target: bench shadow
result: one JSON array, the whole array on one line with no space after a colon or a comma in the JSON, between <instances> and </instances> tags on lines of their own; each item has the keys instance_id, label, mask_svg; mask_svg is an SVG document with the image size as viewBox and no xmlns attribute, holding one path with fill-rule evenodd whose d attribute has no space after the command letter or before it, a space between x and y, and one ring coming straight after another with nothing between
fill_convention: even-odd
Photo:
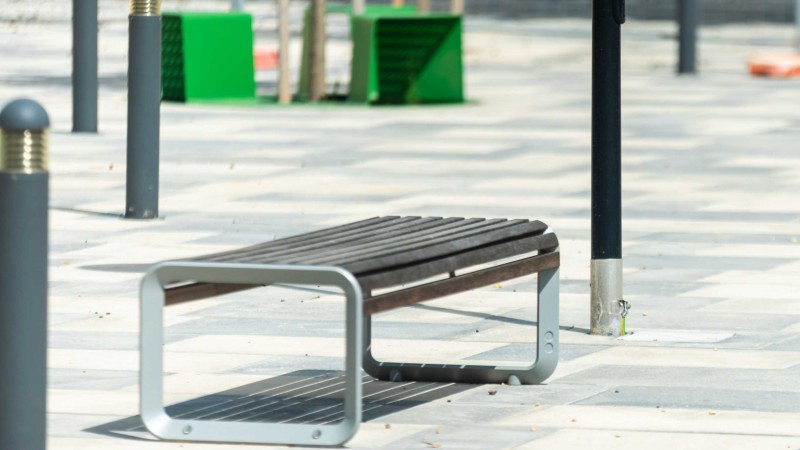
<instances>
[{"instance_id":1,"label":"bench shadow","mask_svg":"<svg viewBox=\"0 0 800 450\"><path fill-rule=\"evenodd\" d=\"M344 416L342 399L344 391L345 376L343 371L301 370L168 406L167 411L173 418L235 421L239 422L329 424L341 421ZM398 382L380 381L365 375L362 379L363 395L363 421L367 422L384 416L472 389L476 386L469 384L422 382ZM86 429L83 431L117 438L143 440L153 439L142 423L140 416L136 415Z\"/></svg>"}]
</instances>

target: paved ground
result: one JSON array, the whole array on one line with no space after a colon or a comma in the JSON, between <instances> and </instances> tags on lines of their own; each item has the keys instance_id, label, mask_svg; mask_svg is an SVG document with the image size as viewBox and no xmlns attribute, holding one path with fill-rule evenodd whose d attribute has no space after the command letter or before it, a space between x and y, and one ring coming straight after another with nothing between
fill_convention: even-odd
<instances>
[{"instance_id":1,"label":"paved ground","mask_svg":"<svg viewBox=\"0 0 800 450\"><path fill-rule=\"evenodd\" d=\"M52 115L49 442L52 449L132 448L230 448L223 445L156 442L137 427L138 283L144 266L155 261L222 250L376 215L422 215L542 218L559 234L563 256L561 310L561 362L554 376L541 386L403 386L421 395L377 401L349 448L371 449L699 448L800 449L800 244L800 111L800 81L748 79L743 64L753 52L788 49L791 29L761 26L704 29L701 77L674 77L674 29L669 23L629 23L624 32L624 226L625 294L633 306L628 326L635 333L621 340L588 335L590 23L565 20L500 21L478 17L470 19L465 36L469 105L406 108L162 105L161 220L121 221L125 195L126 25L124 2L101 1L101 134L71 134L69 9L65 2L2 2L0 17L0 104L22 95L40 99ZM268 295L249 293L172 308L167 315L167 402L172 404L235 388L260 389L277 379L310 378L329 384L341 367L341 305L335 293L281 288ZM534 279L525 279L379 316L377 352L388 357L411 353L422 359L525 361L532 336ZM259 46L273 47L270 6L256 5ZM334 41L330 79L346 81L345 45ZM227 2L165 2L165 8L223 8ZM275 73L259 73L261 91L269 93Z\"/></svg>"}]
</instances>

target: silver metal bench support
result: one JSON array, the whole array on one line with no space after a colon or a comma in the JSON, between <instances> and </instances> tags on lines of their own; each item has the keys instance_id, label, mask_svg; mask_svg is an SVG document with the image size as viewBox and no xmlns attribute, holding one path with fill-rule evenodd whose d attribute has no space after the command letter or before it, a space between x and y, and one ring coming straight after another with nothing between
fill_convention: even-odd
<instances>
[{"instance_id":1,"label":"silver metal bench support","mask_svg":"<svg viewBox=\"0 0 800 450\"><path fill-rule=\"evenodd\" d=\"M537 384L548 378L554 371L558 362L559 336L559 268L539 272L537 285L538 301L536 353L536 359L531 365L522 367L454 364L425 364L394 362L381 362L372 357L371 338L371 317L364 317L364 370L373 377L386 380L399 381L430 381L482 383Z\"/></svg>"},{"instance_id":2,"label":"silver metal bench support","mask_svg":"<svg viewBox=\"0 0 800 450\"><path fill-rule=\"evenodd\" d=\"M140 298L141 312L140 410L143 422L149 431L159 438L174 440L331 446L343 444L353 436L361 423L362 393L361 374L362 352L362 294L359 284L349 272L337 267L187 262L165 262L151 268L142 281ZM165 285L189 280L197 282L266 285L277 283L325 285L340 287L346 296L346 333L344 421L331 425L235 422L179 419L168 415L164 406L163 377L163 364Z\"/></svg>"}]
</instances>

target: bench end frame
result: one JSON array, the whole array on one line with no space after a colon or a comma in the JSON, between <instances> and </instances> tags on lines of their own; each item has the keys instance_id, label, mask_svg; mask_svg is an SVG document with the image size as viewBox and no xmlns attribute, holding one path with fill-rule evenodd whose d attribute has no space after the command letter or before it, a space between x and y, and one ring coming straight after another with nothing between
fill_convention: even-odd
<instances>
[{"instance_id":1,"label":"bench end frame","mask_svg":"<svg viewBox=\"0 0 800 450\"><path fill-rule=\"evenodd\" d=\"M337 267L190 262L177 261L157 264L146 273L141 284L140 304L141 310L140 359L140 413L146 428L157 437L168 440L328 446L342 445L354 436L361 422L362 404L361 364L362 360L362 291L357 281L349 272ZM346 393L344 400L344 420L334 424L289 424L250 422L232 422L173 418L167 413L164 405L163 372L163 359L165 286L171 283L188 280L211 283L232 283L269 285L276 283L305 284L319 284L340 287L346 296L346 353L345 357Z\"/></svg>"}]
</instances>

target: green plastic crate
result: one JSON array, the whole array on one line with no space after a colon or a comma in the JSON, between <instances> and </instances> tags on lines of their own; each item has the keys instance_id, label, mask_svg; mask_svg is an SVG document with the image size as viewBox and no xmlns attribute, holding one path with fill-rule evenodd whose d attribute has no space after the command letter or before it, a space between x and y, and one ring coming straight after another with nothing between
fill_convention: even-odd
<instances>
[{"instance_id":1,"label":"green plastic crate","mask_svg":"<svg viewBox=\"0 0 800 450\"><path fill-rule=\"evenodd\" d=\"M377 10L367 9L364 14L352 17L353 59L351 73L350 100L375 104L455 103L464 101L463 89L462 34L461 16L447 14L387 13Z\"/></svg>"},{"instance_id":2,"label":"green plastic crate","mask_svg":"<svg viewBox=\"0 0 800 450\"><path fill-rule=\"evenodd\" d=\"M220 100L231 99L253 99L256 93L253 54L252 16L244 13L224 13L182 12L178 13L163 13L162 18L162 99L173 101Z\"/></svg>"}]
</instances>

